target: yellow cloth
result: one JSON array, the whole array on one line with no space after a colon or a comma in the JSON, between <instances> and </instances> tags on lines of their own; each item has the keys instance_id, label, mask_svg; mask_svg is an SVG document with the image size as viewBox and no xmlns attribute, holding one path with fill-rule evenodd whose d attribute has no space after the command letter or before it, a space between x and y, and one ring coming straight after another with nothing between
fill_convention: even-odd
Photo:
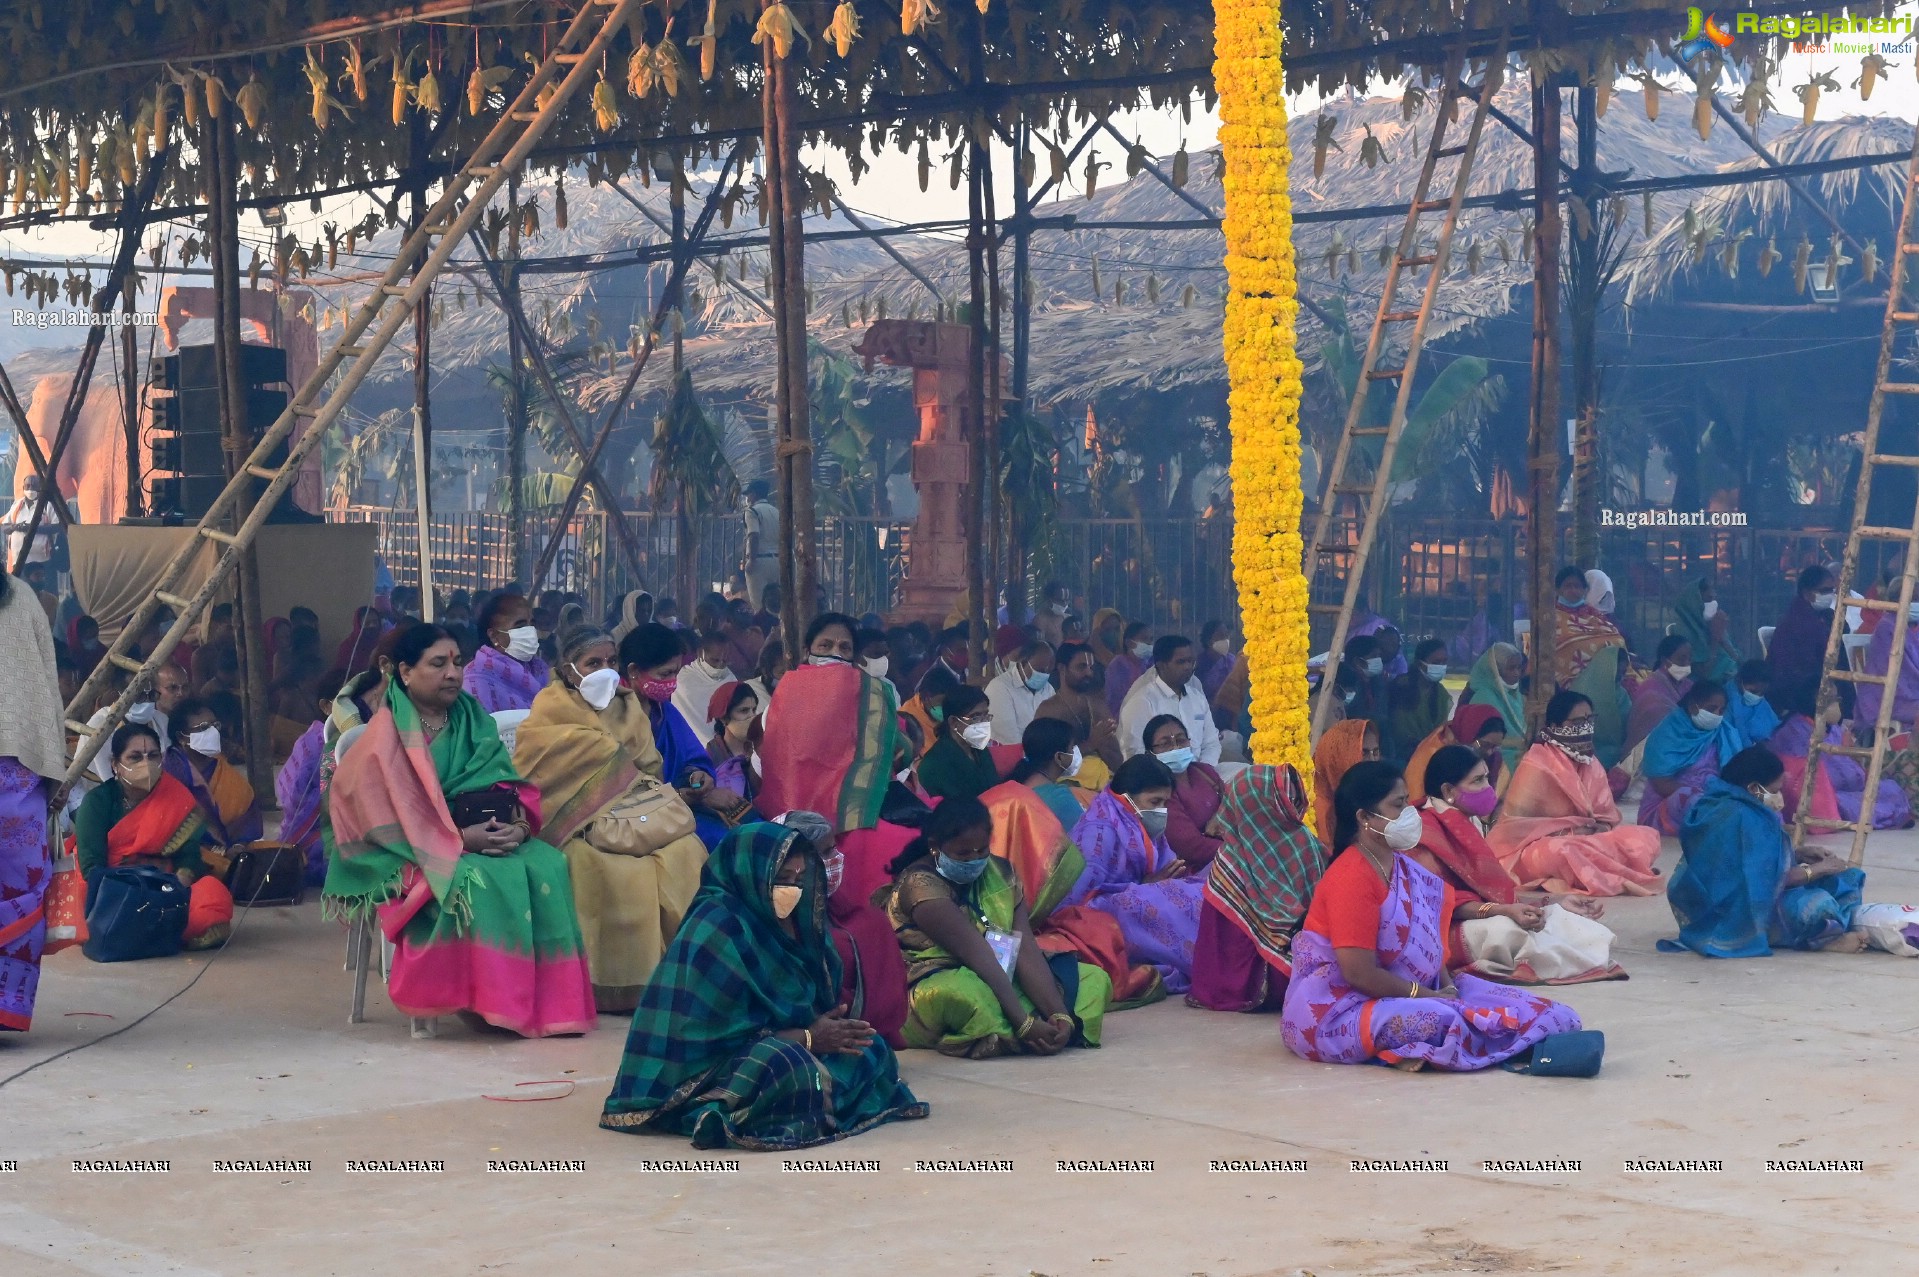
<instances>
[{"instance_id":1,"label":"yellow cloth","mask_svg":"<svg viewBox=\"0 0 1919 1277\"><path fill-rule=\"evenodd\" d=\"M638 697L622 688L608 708L595 713L582 697L556 680L538 694L516 735L514 763L523 778L542 792L543 838L559 846L566 857L598 1009L606 1013L632 1010L698 888L707 851L696 835L688 835L652 854L639 857L606 853L593 845L591 821L630 790L642 774L659 780L663 764L653 739L651 721Z\"/></svg>"}]
</instances>

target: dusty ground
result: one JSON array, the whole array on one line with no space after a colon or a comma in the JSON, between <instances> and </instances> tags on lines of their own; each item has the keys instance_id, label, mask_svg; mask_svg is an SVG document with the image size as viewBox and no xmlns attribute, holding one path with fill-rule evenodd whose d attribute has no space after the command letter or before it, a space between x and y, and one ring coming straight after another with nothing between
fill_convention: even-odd
<instances>
[{"instance_id":1,"label":"dusty ground","mask_svg":"<svg viewBox=\"0 0 1919 1277\"><path fill-rule=\"evenodd\" d=\"M1609 1040L1605 1074L1595 1081L1405 1074L1380 1068L1311 1066L1285 1052L1272 1016L1223 1016L1168 1003L1110 1018L1105 1049L1056 1058L972 1063L907 1052L903 1069L934 1114L820 1152L881 1162L877 1174L790 1174L775 1155L741 1155L737 1174L646 1173L643 1160L692 1155L678 1140L601 1133L594 1124L624 1037L614 1019L586 1039L529 1043L474 1036L450 1021L437 1041L413 1041L375 983L367 1024L349 1027L340 935L310 907L257 912L198 987L130 1033L36 1071L0 1092L0 1213L0 1271L11 1277L147 1274L755 1273L797 1271L930 1277L1240 1277L1314 1274L1863 1272L1906 1263L1914 1226L1912 1046L1919 1027L1919 964L1885 956L1798 955L1717 963L1653 952L1672 925L1663 897L1617 902L1608 911L1632 979L1564 994ZM49 962L33 1033L0 1042L0 1076L130 1021L201 970L198 957L101 968L68 951ZM1868 851L1869 900L1919 900L1919 833L1876 835ZM910 1170L914 1158L1012 1158L1011 1174L935 1175ZM166 1175L75 1174L74 1157L171 1159ZM586 1159L581 1174L487 1174L487 1157ZM308 1174L213 1174L213 1158L310 1158ZM1863 1174L1767 1174L1766 1158L1862 1158ZM346 1158L445 1159L442 1174L346 1174ZM1351 1158L1446 1158L1444 1174L1353 1174ZM1152 1159L1152 1174L1061 1174L1059 1158ZM1626 1158L1721 1159L1720 1173L1625 1174ZM1483 1158L1579 1159L1579 1173L1485 1173ZM522 1082L558 1078L578 1084L572 1096L548 1102L493 1102ZM1305 1173L1215 1174L1209 1160L1306 1159Z\"/></svg>"}]
</instances>

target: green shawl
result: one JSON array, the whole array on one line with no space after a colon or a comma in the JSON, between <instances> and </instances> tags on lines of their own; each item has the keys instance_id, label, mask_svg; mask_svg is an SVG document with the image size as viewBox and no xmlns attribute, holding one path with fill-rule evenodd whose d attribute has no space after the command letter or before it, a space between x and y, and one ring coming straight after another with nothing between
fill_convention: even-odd
<instances>
[{"instance_id":1,"label":"green shawl","mask_svg":"<svg viewBox=\"0 0 1919 1277\"><path fill-rule=\"evenodd\" d=\"M1516 651L1512 644L1496 643L1482 654L1470 671L1467 682L1467 703L1493 706L1507 726L1506 744L1501 749L1507 770L1515 768L1525 743L1527 718L1523 696L1518 689L1507 690L1497 673L1497 657L1503 651Z\"/></svg>"},{"instance_id":2,"label":"green shawl","mask_svg":"<svg viewBox=\"0 0 1919 1277\"><path fill-rule=\"evenodd\" d=\"M1621 755L1632 700L1619 681L1619 666L1627 659L1624 649L1613 647L1599 650L1584 671L1569 685L1569 689L1587 696L1593 708L1595 755L1603 766L1610 768L1617 763Z\"/></svg>"},{"instance_id":3,"label":"green shawl","mask_svg":"<svg viewBox=\"0 0 1919 1277\"><path fill-rule=\"evenodd\" d=\"M1687 639L1693 650L1694 681L1709 680L1724 683L1735 675L1742 658L1739 649L1727 640L1714 645L1711 637L1709 620L1705 617L1702 582L1693 581L1676 596L1672 604L1675 614L1678 633Z\"/></svg>"}]
</instances>

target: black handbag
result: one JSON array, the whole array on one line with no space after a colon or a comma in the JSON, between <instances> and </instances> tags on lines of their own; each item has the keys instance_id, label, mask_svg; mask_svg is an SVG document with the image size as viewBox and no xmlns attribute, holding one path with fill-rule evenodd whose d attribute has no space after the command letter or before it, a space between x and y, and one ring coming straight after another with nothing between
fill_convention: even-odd
<instances>
[{"instance_id":1,"label":"black handbag","mask_svg":"<svg viewBox=\"0 0 1919 1277\"><path fill-rule=\"evenodd\" d=\"M282 843L262 843L249 847L233 856L225 881L236 905L298 905L304 897L306 870L304 857L296 846Z\"/></svg>"},{"instance_id":2,"label":"black handbag","mask_svg":"<svg viewBox=\"0 0 1919 1277\"><path fill-rule=\"evenodd\" d=\"M174 874L151 866L123 866L105 869L95 881L87 914L88 938L83 946L84 956L96 962L117 962L171 956L180 952L188 919L189 889Z\"/></svg>"},{"instance_id":3,"label":"black handbag","mask_svg":"<svg viewBox=\"0 0 1919 1277\"><path fill-rule=\"evenodd\" d=\"M484 824L490 819L502 824L511 824L521 818L522 808L516 792L507 785L496 785L454 796L449 802L449 811L456 829L464 829L477 824Z\"/></svg>"}]
</instances>

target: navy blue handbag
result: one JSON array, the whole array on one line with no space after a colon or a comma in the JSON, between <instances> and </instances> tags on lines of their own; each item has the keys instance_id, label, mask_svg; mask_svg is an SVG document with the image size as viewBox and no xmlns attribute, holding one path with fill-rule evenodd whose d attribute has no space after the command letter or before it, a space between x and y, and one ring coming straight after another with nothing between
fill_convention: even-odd
<instances>
[{"instance_id":1,"label":"navy blue handbag","mask_svg":"<svg viewBox=\"0 0 1919 1277\"><path fill-rule=\"evenodd\" d=\"M175 875L151 866L124 866L104 869L94 883L87 913L88 938L82 949L86 957L96 962L115 962L170 956L180 952L188 919L189 889Z\"/></svg>"},{"instance_id":2,"label":"navy blue handbag","mask_svg":"<svg viewBox=\"0 0 1919 1277\"><path fill-rule=\"evenodd\" d=\"M1506 1061L1503 1066L1508 1071L1525 1073L1537 1076L1591 1078L1600 1072L1604 1051L1604 1033L1596 1030L1580 1030L1548 1035L1535 1045L1529 1054Z\"/></svg>"}]
</instances>

